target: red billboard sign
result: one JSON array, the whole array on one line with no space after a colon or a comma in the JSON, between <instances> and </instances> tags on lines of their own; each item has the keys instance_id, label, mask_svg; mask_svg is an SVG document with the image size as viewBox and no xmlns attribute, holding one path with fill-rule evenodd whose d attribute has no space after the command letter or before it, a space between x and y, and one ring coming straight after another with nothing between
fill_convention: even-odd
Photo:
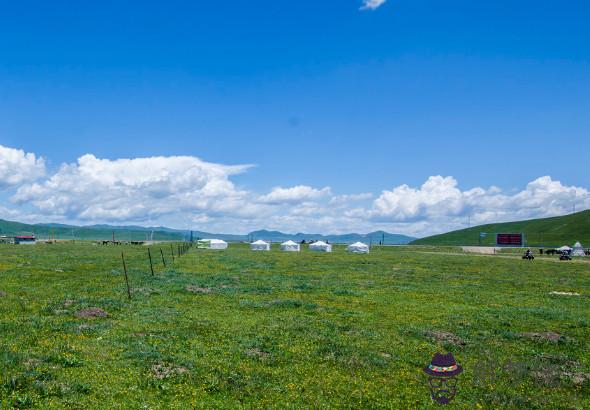
<instances>
[{"instance_id":1,"label":"red billboard sign","mask_svg":"<svg viewBox=\"0 0 590 410\"><path fill-rule=\"evenodd\" d=\"M496 239L497 245L502 246L523 246L524 242L522 233L498 233Z\"/></svg>"}]
</instances>

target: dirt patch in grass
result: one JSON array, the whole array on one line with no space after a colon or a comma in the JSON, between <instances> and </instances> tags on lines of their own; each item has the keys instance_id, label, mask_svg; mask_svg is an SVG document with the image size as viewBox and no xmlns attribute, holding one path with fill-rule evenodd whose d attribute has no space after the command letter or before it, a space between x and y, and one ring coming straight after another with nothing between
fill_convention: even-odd
<instances>
[{"instance_id":1,"label":"dirt patch in grass","mask_svg":"<svg viewBox=\"0 0 590 410\"><path fill-rule=\"evenodd\" d=\"M3 291L0 291L0 297L6 297L7 295L7 293Z\"/></svg>"},{"instance_id":2,"label":"dirt patch in grass","mask_svg":"<svg viewBox=\"0 0 590 410\"><path fill-rule=\"evenodd\" d=\"M209 288L201 287L199 287L195 285L187 285L186 288L187 291L194 293L209 294L213 293L213 289Z\"/></svg>"},{"instance_id":3,"label":"dirt patch in grass","mask_svg":"<svg viewBox=\"0 0 590 410\"><path fill-rule=\"evenodd\" d=\"M557 343L564 340L563 336L557 333L553 332L524 332L517 335L522 338L525 338L537 341Z\"/></svg>"},{"instance_id":4,"label":"dirt patch in grass","mask_svg":"<svg viewBox=\"0 0 590 410\"><path fill-rule=\"evenodd\" d=\"M147 338L156 336L157 335L153 333L139 332L135 332L130 335L137 338Z\"/></svg>"},{"instance_id":5,"label":"dirt patch in grass","mask_svg":"<svg viewBox=\"0 0 590 410\"><path fill-rule=\"evenodd\" d=\"M176 376L184 374L190 372L186 367L173 365L171 364L159 363L152 365L151 372L154 377L159 380L167 379Z\"/></svg>"},{"instance_id":6,"label":"dirt patch in grass","mask_svg":"<svg viewBox=\"0 0 590 410\"><path fill-rule=\"evenodd\" d=\"M531 377L537 384L545 386L555 386L564 382L579 386L590 383L590 373L580 371L580 363L576 361L556 356L548 355L541 355L539 364L535 366L531 373Z\"/></svg>"},{"instance_id":7,"label":"dirt patch in grass","mask_svg":"<svg viewBox=\"0 0 590 410\"><path fill-rule=\"evenodd\" d=\"M83 309L76 313L76 317L81 318L103 318L108 316L108 313L102 309L97 307L93 307L89 308Z\"/></svg>"},{"instance_id":8,"label":"dirt patch in grass","mask_svg":"<svg viewBox=\"0 0 590 410\"><path fill-rule=\"evenodd\" d=\"M587 383L590 382L590 373L579 372L575 373L567 374L566 377L575 385L582 385Z\"/></svg>"},{"instance_id":9,"label":"dirt patch in grass","mask_svg":"<svg viewBox=\"0 0 590 410\"><path fill-rule=\"evenodd\" d=\"M43 363L42 362L41 360L34 358L29 358L23 362L24 365L30 368L33 368L38 366Z\"/></svg>"},{"instance_id":10,"label":"dirt patch in grass","mask_svg":"<svg viewBox=\"0 0 590 410\"><path fill-rule=\"evenodd\" d=\"M263 358L265 358L269 356L271 354L258 348L251 348L246 350L246 355L250 357Z\"/></svg>"},{"instance_id":11,"label":"dirt patch in grass","mask_svg":"<svg viewBox=\"0 0 590 410\"><path fill-rule=\"evenodd\" d=\"M466 342L461 338L453 333L441 331L426 331L424 335L441 343L449 343L453 345L460 346L465 346Z\"/></svg>"}]
</instances>

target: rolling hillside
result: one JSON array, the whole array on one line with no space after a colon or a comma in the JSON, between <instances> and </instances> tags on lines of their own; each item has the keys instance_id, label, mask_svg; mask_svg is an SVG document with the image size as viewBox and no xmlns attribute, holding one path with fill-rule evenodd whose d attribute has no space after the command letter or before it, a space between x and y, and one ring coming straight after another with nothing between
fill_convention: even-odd
<instances>
[{"instance_id":1,"label":"rolling hillside","mask_svg":"<svg viewBox=\"0 0 590 410\"><path fill-rule=\"evenodd\" d=\"M40 239L52 238L59 239L94 240L111 240L114 232L116 240L129 241L135 240L139 241L148 239L153 231L153 240L167 240L174 241L183 240L188 237L187 231L179 230L163 227L117 226L106 225L76 226L52 223L32 225L2 220L0 218L0 235L7 235L34 234ZM242 241L262 239L274 242L282 242L288 240L293 240L299 242L303 240L327 240L333 243L351 243L359 241L376 244L383 240L389 245L406 244L416 238L379 231L363 235L354 233L341 235L302 234L290 234L274 231L261 230L245 235L224 234L193 231L193 238L217 238L229 241Z\"/></svg>"},{"instance_id":2,"label":"rolling hillside","mask_svg":"<svg viewBox=\"0 0 590 410\"><path fill-rule=\"evenodd\" d=\"M566 244L570 246L579 241L586 247L590 246L590 209L577 213L563 216L523 221L483 225L419 239L410 244L423 245L495 245L495 233L517 233L524 232L527 246L543 246L547 247L560 246ZM479 238L482 232L488 234L483 238Z\"/></svg>"},{"instance_id":3,"label":"rolling hillside","mask_svg":"<svg viewBox=\"0 0 590 410\"><path fill-rule=\"evenodd\" d=\"M139 228L120 229L116 227L100 226L102 227L83 227L58 224L35 224L33 225L10 221L0 220L0 235L12 236L10 235L33 234L38 238L43 239L52 238L62 240L66 239L85 240L111 240L115 230L115 239L125 241L138 240L136 241L146 240L151 233L151 230ZM160 230L154 230L153 240L182 240L186 233L182 231L173 232Z\"/></svg>"}]
</instances>

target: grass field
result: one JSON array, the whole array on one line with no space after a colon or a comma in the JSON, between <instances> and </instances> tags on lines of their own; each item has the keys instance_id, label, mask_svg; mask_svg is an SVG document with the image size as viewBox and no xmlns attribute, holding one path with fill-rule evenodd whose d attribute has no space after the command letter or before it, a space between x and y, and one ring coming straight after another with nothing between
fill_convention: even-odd
<instances>
[{"instance_id":1,"label":"grass field","mask_svg":"<svg viewBox=\"0 0 590 410\"><path fill-rule=\"evenodd\" d=\"M491 246L495 245L496 233L525 233L526 246L545 247L558 247L564 245L572 246L576 241L580 241L585 246L590 246L590 209L572 214L555 217L512 222L483 225L432 236L415 240L411 244L422 245L447 246L451 245ZM484 238L479 237L481 232L488 233Z\"/></svg>"},{"instance_id":2,"label":"grass field","mask_svg":"<svg viewBox=\"0 0 590 410\"><path fill-rule=\"evenodd\" d=\"M457 248L399 247L376 248L370 255L349 255L339 246L333 254L294 253L254 253L241 244L219 252L192 249L172 264L169 244L163 245L169 267L163 268L158 247L151 247L157 273L151 277L146 247L75 245L0 246L0 408L27 408L171 409L208 408L434 408L422 370L436 352L451 351L465 370L459 379L459 392L450 409L507 408L590 409L590 264L578 261L558 263L555 258L524 262L516 255L483 256L462 254ZM125 251L133 297L128 301L119 252ZM551 291L576 292L579 296L550 295ZM108 316L87 317L101 313L101 308Z\"/></svg>"}]
</instances>

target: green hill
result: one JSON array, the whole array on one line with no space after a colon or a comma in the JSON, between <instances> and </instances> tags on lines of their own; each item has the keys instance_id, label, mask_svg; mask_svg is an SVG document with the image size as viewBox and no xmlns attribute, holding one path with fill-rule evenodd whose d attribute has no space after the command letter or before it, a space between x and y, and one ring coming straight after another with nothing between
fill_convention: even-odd
<instances>
[{"instance_id":1,"label":"green hill","mask_svg":"<svg viewBox=\"0 0 590 410\"><path fill-rule=\"evenodd\" d=\"M115 231L115 240L136 241L146 240L152 231L140 228L120 230L115 227L82 227L59 224L27 224L3 220L0 219L0 235L13 236L11 235L33 234L40 239L47 239L51 238L58 239L97 240L108 240L112 239L113 231ZM174 232L154 230L153 240L168 240L175 241L182 240L186 233L180 231Z\"/></svg>"},{"instance_id":2,"label":"green hill","mask_svg":"<svg viewBox=\"0 0 590 410\"><path fill-rule=\"evenodd\" d=\"M523 221L483 225L419 239L410 244L423 245L482 245L491 246L495 245L495 233L524 233L526 245L551 247L560 246L566 244L570 246L579 241L585 246L590 246L590 209L577 213L563 216ZM480 238L480 233L486 233L486 237Z\"/></svg>"},{"instance_id":3,"label":"green hill","mask_svg":"<svg viewBox=\"0 0 590 410\"><path fill-rule=\"evenodd\" d=\"M175 241L187 239L187 232L164 227L118 226L104 225L76 226L52 223L30 225L17 222L8 221L0 219L0 236L4 235L9 236L27 234L33 234L40 239L47 239L52 238L56 239L97 240L111 240L114 232L116 240L127 241L138 241L147 240L153 231L153 240L164 241ZM384 240L387 245L406 244L415 238L407 236L379 231L363 235L354 233L345 235L297 234L288 234L276 231L270 231L262 230L243 235L212 233L197 231L193 231L193 238L217 238L229 241L247 241L259 239L269 240L275 242L280 242L288 240L294 240L298 242L302 240L328 240L333 243L352 243L358 241L376 244Z\"/></svg>"}]
</instances>

